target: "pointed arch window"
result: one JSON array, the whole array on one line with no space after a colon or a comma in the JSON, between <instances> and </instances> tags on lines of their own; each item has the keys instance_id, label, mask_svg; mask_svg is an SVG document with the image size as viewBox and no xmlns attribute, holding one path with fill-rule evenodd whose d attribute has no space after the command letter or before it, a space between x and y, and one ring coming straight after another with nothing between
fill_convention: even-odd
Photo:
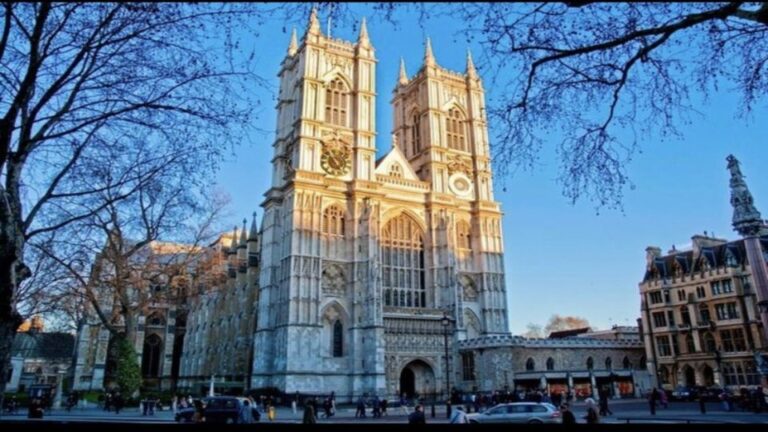
<instances>
[{"instance_id":1,"label":"pointed arch window","mask_svg":"<svg viewBox=\"0 0 768 432\"><path fill-rule=\"evenodd\" d=\"M332 348L333 357L343 357L343 325L340 320L336 320L333 325Z\"/></svg>"},{"instance_id":2,"label":"pointed arch window","mask_svg":"<svg viewBox=\"0 0 768 432\"><path fill-rule=\"evenodd\" d=\"M628 357L626 355L623 359L622 363L623 369L631 369L632 367L632 365Z\"/></svg>"},{"instance_id":3,"label":"pointed arch window","mask_svg":"<svg viewBox=\"0 0 768 432\"><path fill-rule=\"evenodd\" d=\"M421 149L420 115L415 111L412 116L412 127L411 131L412 135L412 147L414 155L420 153Z\"/></svg>"},{"instance_id":4,"label":"pointed arch window","mask_svg":"<svg viewBox=\"0 0 768 432\"><path fill-rule=\"evenodd\" d=\"M554 359L550 357L550 358L547 359L546 363L546 367L547 371L553 371L554 369Z\"/></svg>"},{"instance_id":5,"label":"pointed arch window","mask_svg":"<svg viewBox=\"0 0 768 432\"><path fill-rule=\"evenodd\" d=\"M336 78L326 86L325 117L326 122L336 126L348 127L349 94L344 83L340 78Z\"/></svg>"},{"instance_id":6,"label":"pointed arch window","mask_svg":"<svg viewBox=\"0 0 768 432\"><path fill-rule=\"evenodd\" d=\"M464 221L459 221L457 225L457 239L458 247L464 249L471 249L471 229L468 223Z\"/></svg>"},{"instance_id":7,"label":"pointed arch window","mask_svg":"<svg viewBox=\"0 0 768 432\"><path fill-rule=\"evenodd\" d=\"M605 368L608 370L612 369L612 359L609 357L608 356L605 360Z\"/></svg>"},{"instance_id":8,"label":"pointed arch window","mask_svg":"<svg viewBox=\"0 0 768 432\"><path fill-rule=\"evenodd\" d=\"M587 361L586 362L586 366L588 370L593 370L594 368L594 361L592 357L588 357Z\"/></svg>"},{"instance_id":9,"label":"pointed arch window","mask_svg":"<svg viewBox=\"0 0 768 432\"><path fill-rule=\"evenodd\" d=\"M449 148L467 152L466 143L464 120L463 116L457 108L453 108L449 110L446 122L447 139Z\"/></svg>"},{"instance_id":10,"label":"pointed arch window","mask_svg":"<svg viewBox=\"0 0 768 432\"><path fill-rule=\"evenodd\" d=\"M528 358L526 362L526 367L525 365L526 371L534 371L535 369L535 363L534 359L530 358Z\"/></svg>"},{"instance_id":11,"label":"pointed arch window","mask_svg":"<svg viewBox=\"0 0 768 432\"><path fill-rule=\"evenodd\" d=\"M334 205L327 207L323 213L323 223L322 230L324 234L339 236L343 236L345 231L345 216L344 212L339 206Z\"/></svg>"},{"instance_id":12,"label":"pointed arch window","mask_svg":"<svg viewBox=\"0 0 768 432\"><path fill-rule=\"evenodd\" d=\"M424 249L423 234L418 224L411 218L404 213L388 221L382 231L382 281L385 306L425 308L427 304L424 266Z\"/></svg>"},{"instance_id":13,"label":"pointed arch window","mask_svg":"<svg viewBox=\"0 0 768 432\"><path fill-rule=\"evenodd\" d=\"M162 339L156 334L151 334L145 338L142 356L142 373L144 377L158 377L159 375Z\"/></svg>"},{"instance_id":14,"label":"pointed arch window","mask_svg":"<svg viewBox=\"0 0 768 432\"><path fill-rule=\"evenodd\" d=\"M389 175L393 177L402 178L403 176L403 170L401 165L397 163L394 163L390 166Z\"/></svg>"}]
</instances>

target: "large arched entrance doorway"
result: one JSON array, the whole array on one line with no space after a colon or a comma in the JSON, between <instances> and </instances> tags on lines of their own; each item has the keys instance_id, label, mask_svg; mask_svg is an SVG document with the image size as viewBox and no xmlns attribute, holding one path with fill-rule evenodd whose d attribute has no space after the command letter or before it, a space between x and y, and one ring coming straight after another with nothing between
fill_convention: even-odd
<instances>
[{"instance_id":1,"label":"large arched entrance doorway","mask_svg":"<svg viewBox=\"0 0 768 432\"><path fill-rule=\"evenodd\" d=\"M405 393L406 397L410 398L421 397L426 397L435 393L435 382L433 369L425 362L421 360L414 360L406 365L402 370L400 376L400 394Z\"/></svg>"},{"instance_id":2,"label":"large arched entrance doorway","mask_svg":"<svg viewBox=\"0 0 768 432\"><path fill-rule=\"evenodd\" d=\"M714 373L713 369L709 366L705 365L702 370L703 381L703 385L707 386L711 386L714 385Z\"/></svg>"}]
</instances>

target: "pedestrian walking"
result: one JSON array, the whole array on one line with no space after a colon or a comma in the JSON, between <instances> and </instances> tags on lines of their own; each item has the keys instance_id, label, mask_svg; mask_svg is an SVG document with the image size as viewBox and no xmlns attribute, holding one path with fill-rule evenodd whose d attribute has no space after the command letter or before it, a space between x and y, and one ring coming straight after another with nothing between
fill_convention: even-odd
<instances>
[{"instance_id":1,"label":"pedestrian walking","mask_svg":"<svg viewBox=\"0 0 768 432\"><path fill-rule=\"evenodd\" d=\"M176 413L178 408L178 398L175 394L171 400L171 409L174 416L175 416Z\"/></svg>"},{"instance_id":2,"label":"pedestrian walking","mask_svg":"<svg viewBox=\"0 0 768 432\"><path fill-rule=\"evenodd\" d=\"M659 397L659 395L658 390L654 387L650 393L648 398L651 416L656 414L656 403Z\"/></svg>"},{"instance_id":3,"label":"pedestrian walking","mask_svg":"<svg viewBox=\"0 0 768 432\"><path fill-rule=\"evenodd\" d=\"M577 424L576 418L572 411L567 403L563 403L560 407L561 414L562 424Z\"/></svg>"},{"instance_id":4,"label":"pedestrian walking","mask_svg":"<svg viewBox=\"0 0 768 432\"><path fill-rule=\"evenodd\" d=\"M315 412L311 403L306 403L304 409L304 411L302 423L305 424L314 424L318 421L316 421Z\"/></svg>"},{"instance_id":5,"label":"pedestrian walking","mask_svg":"<svg viewBox=\"0 0 768 432\"><path fill-rule=\"evenodd\" d=\"M201 400L193 400L193 404L195 411L193 415L193 423L204 423L206 419L205 418L205 406Z\"/></svg>"},{"instance_id":6,"label":"pedestrian walking","mask_svg":"<svg viewBox=\"0 0 768 432\"><path fill-rule=\"evenodd\" d=\"M423 409L423 405L417 404L415 407L414 412L409 415L408 420L408 424L426 424L426 420Z\"/></svg>"},{"instance_id":7,"label":"pedestrian walking","mask_svg":"<svg viewBox=\"0 0 768 432\"><path fill-rule=\"evenodd\" d=\"M467 417L464 411L464 407L458 404L453 411L449 422L452 424L461 424L468 423Z\"/></svg>"},{"instance_id":8,"label":"pedestrian walking","mask_svg":"<svg viewBox=\"0 0 768 432\"><path fill-rule=\"evenodd\" d=\"M115 410L115 414L119 414L122 409L124 405L124 400L120 392L116 392L113 399L113 403Z\"/></svg>"},{"instance_id":9,"label":"pedestrian walking","mask_svg":"<svg viewBox=\"0 0 768 432\"><path fill-rule=\"evenodd\" d=\"M291 400L292 411L294 415L297 414L297 408L299 396L299 392L297 391L292 401Z\"/></svg>"},{"instance_id":10,"label":"pedestrian walking","mask_svg":"<svg viewBox=\"0 0 768 432\"><path fill-rule=\"evenodd\" d=\"M324 400L323 404L324 416L326 418L330 418L332 414L331 413L331 404L330 397L329 397Z\"/></svg>"},{"instance_id":11,"label":"pedestrian walking","mask_svg":"<svg viewBox=\"0 0 768 432\"><path fill-rule=\"evenodd\" d=\"M244 400L240 410L238 414L238 424L250 424L254 423L253 412L249 400Z\"/></svg>"},{"instance_id":12,"label":"pedestrian walking","mask_svg":"<svg viewBox=\"0 0 768 432\"><path fill-rule=\"evenodd\" d=\"M699 405L700 410L701 414L706 414L706 411L705 400L704 396L700 393L698 397Z\"/></svg>"},{"instance_id":13,"label":"pedestrian walking","mask_svg":"<svg viewBox=\"0 0 768 432\"><path fill-rule=\"evenodd\" d=\"M355 414L355 418L366 418L366 414L365 411L366 407L365 400L362 395L360 396L357 403L357 409Z\"/></svg>"},{"instance_id":14,"label":"pedestrian walking","mask_svg":"<svg viewBox=\"0 0 768 432\"><path fill-rule=\"evenodd\" d=\"M384 397L381 401L381 415L384 416L388 416L387 409L388 404L388 400L385 398Z\"/></svg>"},{"instance_id":15,"label":"pedestrian walking","mask_svg":"<svg viewBox=\"0 0 768 432\"><path fill-rule=\"evenodd\" d=\"M267 409L267 414L268 418L270 421L274 421L276 417L276 411L274 406L270 403ZM313 414L314 417L314 411L312 414ZM306 410L305 408L305 412L306 414ZM308 405L310 404L305 404Z\"/></svg>"},{"instance_id":16,"label":"pedestrian walking","mask_svg":"<svg viewBox=\"0 0 768 432\"><path fill-rule=\"evenodd\" d=\"M28 418L33 419L42 419L44 416L44 411L42 405L41 400L35 397L30 404L28 410Z\"/></svg>"},{"instance_id":17,"label":"pedestrian walking","mask_svg":"<svg viewBox=\"0 0 768 432\"><path fill-rule=\"evenodd\" d=\"M602 416L606 416L611 415L613 414L611 410L609 409L608 404L609 394L607 391L603 390L600 395L599 406L600 407L599 414Z\"/></svg>"},{"instance_id":18,"label":"pedestrian walking","mask_svg":"<svg viewBox=\"0 0 768 432\"><path fill-rule=\"evenodd\" d=\"M372 401L372 417L375 418L379 418L381 417L380 412L380 401L377 395L374 395L374 397Z\"/></svg>"},{"instance_id":19,"label":"pedestrian walking","mask_svg":"<svg viewBox=\"0 0 768 432\"><path fill-rule=\"evenodd\" d=\"M587 398L585 402L586 404L586 415L583 417L586 419L586 423L590 424L594 424L599 423L599 415L596 406L596 404L593 398Z\"/></svg>"}]
</instances>

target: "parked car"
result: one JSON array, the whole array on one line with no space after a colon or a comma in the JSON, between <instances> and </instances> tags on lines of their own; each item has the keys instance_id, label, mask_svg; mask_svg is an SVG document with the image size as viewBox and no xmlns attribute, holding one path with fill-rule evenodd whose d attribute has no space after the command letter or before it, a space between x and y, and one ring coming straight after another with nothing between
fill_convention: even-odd
<instances>
[{"instance_id":1,"label":"parked car","mask_svg":"<svg viewBox=\"0 0 768 432\"><path fill-rule=\"evenodd\" d=\"M561 423L561 413L555 406L549 403L521 402L511 403L499 404L481 413L474 413L466 415L469 423Z\"/></svg>"},{"instance_id":2,"label":"parked car","mask_svg":"<svg viewBox=\"0 0 768 432\"><path fill-rule=\"evenodd\" d=\"M218 423L233 424L238 422L239 414L244 402L248 398L229 396L215 396L213 397L207 397L202 400L204 405L204 416L207 423ZM190 407L178 410L174 419L178 422L192 422L195 411L194 407ZM252 403L251 407L253 414L254 421L259 421L261 415L256 405Z\"/></svg>"},{"instance_id":3,"label":"parked car","mask_svg":"<svg viewBox=\"0 0 768 432\"><path fill-rule=\"evenodd\" d=\"M670 400L683 401L691 401L695 400L697 393L694 389L689 387L683 386L677 386L671 393Z\"/></svg>"}]
</instances>

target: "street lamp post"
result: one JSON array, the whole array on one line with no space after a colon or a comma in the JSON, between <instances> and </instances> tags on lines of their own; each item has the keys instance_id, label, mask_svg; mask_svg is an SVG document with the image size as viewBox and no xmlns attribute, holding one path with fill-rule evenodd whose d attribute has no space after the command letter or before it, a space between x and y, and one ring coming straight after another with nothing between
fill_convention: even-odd
<instances>
[{"instance_id":1,"label":"street lamp post","mask_svg":"<svg viewBox=\"0 0 768 432\"><path fill-rule=\"evenodd\" d=\"M441 323L443 327L444 340L445 358L445 389L450 398L450 383L449 364L448 341L448 329L453 321L448 315L445 311L442 320L441 318Z\"/></svg>"}]
</instances>

